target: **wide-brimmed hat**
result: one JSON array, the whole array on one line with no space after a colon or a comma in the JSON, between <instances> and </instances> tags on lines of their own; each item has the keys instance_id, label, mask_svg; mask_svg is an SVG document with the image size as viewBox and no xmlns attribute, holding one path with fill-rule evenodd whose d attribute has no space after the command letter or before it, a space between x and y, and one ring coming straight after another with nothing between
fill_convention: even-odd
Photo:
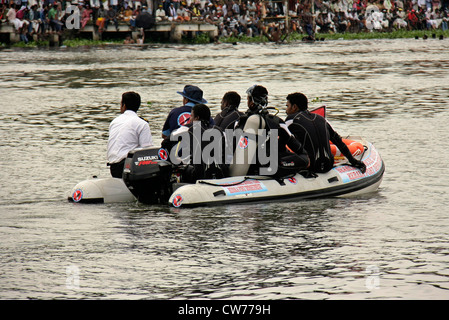
<instances>
[{"instance_id":1,"label":"wide-brimmed hat","mask_svg":"<svg viewBox=\"0 0 449 320\"><path fill-rule=\"evenodd\" d=\"M176 92L181 95L187 99L197 103L207 104L207 100L203 99L203 92L199 87L191 85L186 85L183 91L182 92L178 91Z\"/></svg>"}]
</instances>

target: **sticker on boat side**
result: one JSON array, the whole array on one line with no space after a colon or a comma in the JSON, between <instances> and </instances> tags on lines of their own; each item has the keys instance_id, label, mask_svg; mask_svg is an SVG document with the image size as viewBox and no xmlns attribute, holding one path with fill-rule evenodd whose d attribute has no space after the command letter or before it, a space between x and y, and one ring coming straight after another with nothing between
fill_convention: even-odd
<instances>
[{"instance_id":1,"label":"sticker on boat side","mask_svg":"<svg viewBox=\"0 0 449 320\"><path fill-rule=\"evenodd\" d=\"M245 136L241 138L238 144L239 148L242 149L246 149L248 146L248 137Z\"/></svg>"},{"instance_id":2,"label":"sticker on boat side","mask_svg":"<svg viewBox=\"0 0 449 320\"><path fill-rule=\"evenodd\" d=\"M228 196L231 196L243 194L250 194L254 193L267 191L267 189L264 184L260 181L256 180L247 180L240 183L236 182L227 183L230 186L226 186L226 184L221 184L222 187Z\"/></svg>"},{"instance_id":3,"label":"sticker on boat side","mask_svg":"<svg viewBox=\"0 0 449 320\"><path fill-rule=\"evenodd\" d=\"M292 177L288 179L289 182L293 184L297 184L297 179L293 177Z\"/></svg>"},{"instance_id":4,"label":"sticker on boat side","mask_svg":"<svg viewBox=\"0 0 449 320\"><path fill-rule=\"evenodd\" d=\"M75 190L72 196L72 198L74 202L78 202L81 201L82 197L83 197L83 193L81 189L76 189L78 190Z\"/></svg>"},{"instance_id":5,"label":"sticker on boat side","mask_svg":"<svg viewBox=\"0 0 449 320\"><path fill-rule=\"evenodd\" d=\"M167 160L168 158L168 152L165 148L161 148L160 150L159 148L158 155L161 160Z\"/></svg>"},{"instance_id":6,"label":"sticker on boat side","mask_svg":"<svg viewBox=\"0 0 449 320\"><path fill-rule=\"evenodd\" d=\"M351 182L357 180L374 175L381 169L382 165L382 161L376 149L371 145L371 151L368 156L364 157L363 161L366 166L366 172L362 173L359 169L348 165L340 166L332 169L335 170L339 173L343 183Z\"/></svg>"},{"instance_id":7,"label":"sticker on boat side","mask_svg":"<svg viewBox=\"0 0 449 320\"><path fill-rule=\"evenodd\" d=\"M182 195L178 194L173 198L173 202L172 203L174 207L180 207L183 201Z\"/></svg>"}]
</instances>

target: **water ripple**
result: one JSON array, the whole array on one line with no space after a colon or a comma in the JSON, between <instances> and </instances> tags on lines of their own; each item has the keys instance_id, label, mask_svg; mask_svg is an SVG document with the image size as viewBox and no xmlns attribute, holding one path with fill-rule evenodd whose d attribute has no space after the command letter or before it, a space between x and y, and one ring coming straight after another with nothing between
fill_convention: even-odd
<instances>
[{"instance_id":1,"label":"water ripple","mask_svg":"<svg viewBox=\"0 0 449 320\"><path fill-rule=\"evenodd\" d=\"M0 93L1 106L0 123L1 150L0 167L0 214L2 277L0 296L12 299L307 299L442 299L449 298L447 220L447 167L448 79L447 41L366 40L357 42L329 41L314 44L292 43L288 45L264 44L213 44L204 46L168 45L152 46L145 50L133 50L120 47L53 50L2 50ZM143 102L139 113L148 118L155 142L160 143L160 132L167 113L182 102L179 93L186 83L201 86L214 114L218 112L221 98L226 91L235 90L243 97L240 109L245 110L245 90L256 82L268 87L270 105L278 107L284 117L286 95L299 90L309 97L311 107L327 105L329 123L343 136L350 134L365 136L376 145L387 165L384 180L378 192L358 198L258 204L181 210L162 206L148 207L137 203L85 206L66 202L66 193L75 183L92 176L110 176L105 160L108 125L118 114L121 94L129 90L140 92ZM66 288L67 266L77 266L81 273L80 289L73 290Z\"/></svg>"}]
</instances>

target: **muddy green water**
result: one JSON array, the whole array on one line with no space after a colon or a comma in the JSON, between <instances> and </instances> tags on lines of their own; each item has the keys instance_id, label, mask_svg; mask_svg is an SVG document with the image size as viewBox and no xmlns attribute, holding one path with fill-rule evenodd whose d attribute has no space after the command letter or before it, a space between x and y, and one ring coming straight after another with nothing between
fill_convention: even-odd
<instances>
[{"instance_id":1,"label":"muddy green water","mask_svg":"<svg viewBox=\"0 0 449 320\"><path fill-rule=\"evenodd\" d=\"M325 299L449 299L449 215L448 210L449 176L448 172L449 110L449 40L404 40L329 41L315 44L295 43L284 45L266 44L172 45L137 48L115 47L43 50L3 49L0 53L0 297L7 299ZM181 96L177 94L186 83L200 86L214 114L218 111L221 98L226 91L235 90L244 97L246 89L256 83L268 87L271 105L285 110L285 97L292 92L299 91L327 106L329 121L341 135L362 135L375 144L386 164L384 179L377 193L351 199L334 199L177 210L162 206L150 207L135 203L102 205L80 205L67 202L67 192L78 182L94 175L105 177L109 175L106 165L106 147L109 122L118 115L121 93L130 90L138 91L144 99L140 114L148 118L154 138L159 141L163 121L171 108L181 105Z\"/></svg>"}]
</instances>

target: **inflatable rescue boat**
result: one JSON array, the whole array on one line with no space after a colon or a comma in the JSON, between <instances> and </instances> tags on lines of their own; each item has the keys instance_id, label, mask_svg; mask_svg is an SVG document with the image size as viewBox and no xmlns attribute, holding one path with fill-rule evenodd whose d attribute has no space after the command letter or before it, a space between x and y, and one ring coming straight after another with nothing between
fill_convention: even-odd
<instances>
[{"instance_id":1,"label":"inflatable rescue boat","mask_svg":"<svg viewBox=\"0 0 449 320\"><path fill-rule=\"evenodd\" d=\"M325 173L313 173L306 171L300 172L281 178L276 178L266 175L248 175L244 174L247 168L237 165L230 170L232 176L220 179L208 179L198 180L194 183L183 183L179 174L181 168L168 161L168 150L156 147L134 150L129 153L124 166L123 179L113 178L94 178L83 181L74 186L68 196L68 200L79 203L104 203L137 201L147 204L167 204L174 207L214 206L225 204L306 199L329 197L347 197L359 195L376 191L381 183L385 169L384 163L379 153L373 144L360 137L347 137L344 141L355 158L364 162L366 166L366 170L363 174L359 169L351 166L345 157L340 154L338 148L330 146L335 158L334 168ZM249 117L246 125L250 126L255 124L259 125L259 119ZM249 152L251 146L244 149L236 148L236 152Z\"/></svg>"}]
</instances>

